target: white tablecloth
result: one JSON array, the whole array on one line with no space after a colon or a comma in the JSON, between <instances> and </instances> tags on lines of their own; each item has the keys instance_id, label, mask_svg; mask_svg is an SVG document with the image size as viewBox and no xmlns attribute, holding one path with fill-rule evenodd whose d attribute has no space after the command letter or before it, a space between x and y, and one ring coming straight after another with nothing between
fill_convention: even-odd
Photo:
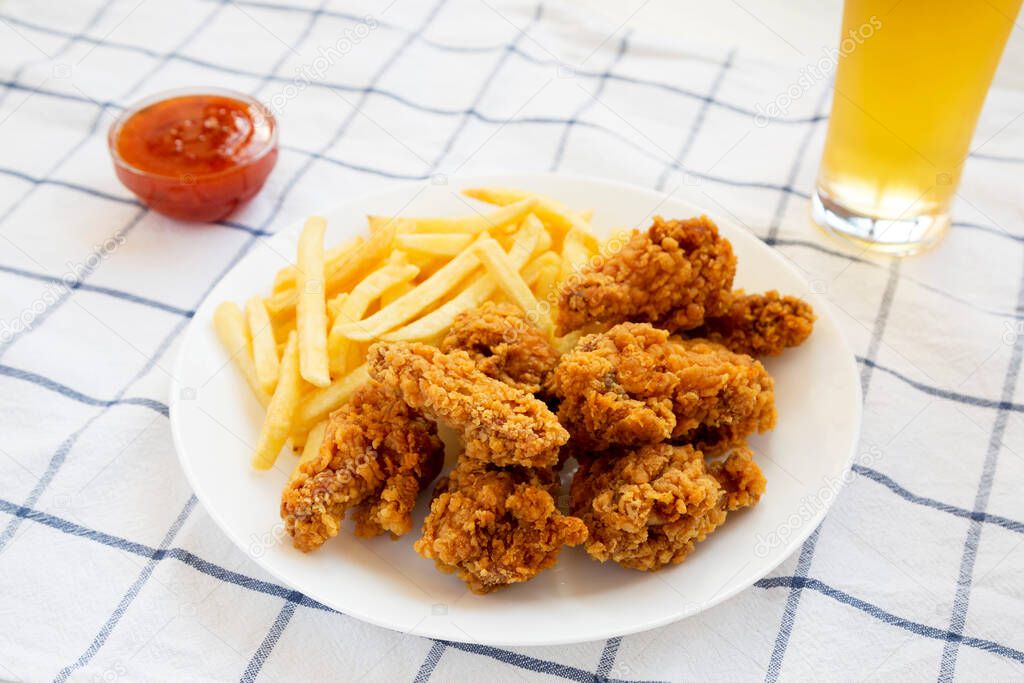
<instances>
[{"instance_id":1,"label":"white tablecloth","mask_svg":"<svg viewBox=\"0 0 1024 683\"><path fill-rule=\"evenodd\" d=\"M806 217L828 113L829 78L804 78L815 55L789 61L763 59L742 45L679 44L628 34L556 1L436 0L422 3L104 0L55 3L0 1L0 509L0 680L594 680L951 678L1005 680L1024 677L1024 495L1024 397L1019 386L1024 334L1024 93L994 90L986 107L955 209L956 225L939 251L901 263L850 251L817 233ZM168 386L177 341L206 292L258 239L311 213L400 181L428 182L434 174L552 170L609 177L664 190L733 217L792 260L833 303L860 363L866 403L861 455L833 510L798 553L756 586L700 616L655 631L569 647L502 649L404 636L325 610L267 576L217 530L179 473L168 428ZM262 195L228 222L209 226L180 225L145 210L116 181L107 156L105 130L122 107L152 92L201 84L245 90L272 104L281 120L281 158ZM766 123L755 115L773 103L782 109L779 120Z\"/></svg>"}]
</instances>

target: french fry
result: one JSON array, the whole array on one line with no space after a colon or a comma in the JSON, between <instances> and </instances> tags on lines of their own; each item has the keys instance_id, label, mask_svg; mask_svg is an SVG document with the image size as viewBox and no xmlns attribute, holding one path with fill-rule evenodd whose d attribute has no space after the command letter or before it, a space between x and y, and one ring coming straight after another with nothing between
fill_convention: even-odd
<instances>
[{"instance_id":1,"label":"french fry","mask_svg":"<svg viewBox=\"0 0 1024 683\"><path fill-rule=\"evenodd\" d=\"M406 249L431 255L454 256L464 250L473 240L472 234L464 233L417 233L401 234L396 235L395 242L396 246Z\"/></svg>"},{"instance_id":2,"label":"french fry","mask_svg":"<svg viewBox=\"0 0 1024 683\"><path fill-rule=\"evenodd\" d=\"M460 217L423 217L406 219L413 227L416 232L429 233L462 233L477 234L488 231L504 229L516 224L536 206L537 200L527 196L520 201L508 204L489 214L478 214ZM369 217L371 225L382 225L381 221L389 221L377 216Z\"/></svg>"},{"instance_id":3,"label":"french fry","mask_svg":"<svg viewBox=\"0 0 1024 683\"><path fill-rule=\"evenodd\" d=\"M332 296L343 290L348 289L377 263L387 257L392 247L397 225L393 224L372 233L370 238L351 251L346 252L337 262L325 264L325 292L327 296ZM284 319L293 313L298 299L297 288L274 293L266 302L268 310L275 319Z\"/></svg>"},{"instance_id":4,"label":"french fry","mask_svg":"<svg viewBox=\"0 0 1024 683\"><path fill-rule=\"evenodd\" d=\"M545 275L545 271L554 269L556 278L561 266L561 257L555 252L551 251L547 251L535 257L522 268L521 272L523 280L534 289L536 295L536 283Z\"/></svg>"},{"instance_id":5,"label":"french fry","mask_svg":"<svg viewBox=\"0 0 1024 683\"><path fill-rule=\"evenodd\" d=\"M325 270L330 270L361 246L366 241L361 237L357 237L344 243L325 250ZM294 288L297 280L298 268L292 264L278 271L275 277L272 291L276 293Z\"/></svg>"},{"instance_id":6,"label":"french fry","mask_svg":"<svg viewBox=\"0 0 1024 683\"><path fill-rule=\"evenodd\" d=\"M303 446L301 454L293 469L289 479L289 485L296 481L301 474L301 469L304 464L312 461L320 455L320 450L324 440L328 421L324 420L316 424L310 431Z\"/></svg>"},{"instance_id":7,"label":"french fry","mask_svg":"<svg viewBox=\"0 0 1024 683\"><path fill-rule=\"evenodd\" d=\"M395 331L381 335L381 339L387 341L404 341L430 339L435 337L452 325L456 316L463 311L480 305L498 289L498 283L494 276L486 273L461 291L457 295L434 310L415 321ZM526 234L514 243L507 257L516 269L520 268L525 264L533 251L539 235L536 229L525 229Z\"/></svg>"},{"instance_id":8,"label":"french fry","mask_svg":"<svg viewBox=\"0 0 1024 683\"><path fill-rule=\"evenodd\" d=\"M335 380L330 385L312 391L299 406L294 419L293 433L301 436L307 434L315 424L323 420L349 400L355 391L369 380L366 364L363 364L346 375Z\"/></svg>"},{"instance_id":9,"label":"french fry","mask_svg":"<svg viewBox=\"0 0 1024 683\"><path fill-rule=\"evenodd\" d=\"M463 279L479 266L479 259L473 251L467 250L456 256L413 290L362 321L344 324L337 330L337 334L354 341L367 341L380 337L386 332L410 320L453 289Z\"/></svg>"},{"instance_id":10,"label":"french fry","mask_svg":"<svg viewBox=\"0 0 1024 683\"><path fill-rule=\"evenodd\" d=\"M252 459L252 466L257 469L265 470L273 466L290 433L299 400L302 380L299 367L299 343L296 333L292 333L289 337L281 363L280 373L277 386L268 406L266 414Z\"/></svg>"},{"instance_id":11,"label":"french fry","mask_svg":"<svg viewBox=\"0 0 1024 683\"><path fill-rule=\"evenodd\" d=\"M579 273L588 262L593 254L584 243L581 230L572 229L565 237L562 250L562 268L559 281L564 281L574 274Z\"/></svg>"},{"instance_id":12,"label":"french fry","mask_svg":"<svg viewBox=\"0 0 1024 683\"><path fill-rule=\"evenodd\" d=\"M231 302L222 302L215 310L213 316L214 327L219 339L234 363L241 373L262 406L266 407L270 401L270 395L263 388L257 377L256 367L250 349L251 342L245 318L237 305Z\"/></svg>"},{"instance_id":13,"label":"french fry","mask_svg":"<svg viewBox=\"0 0 1024 683\"><path fill-rule=\"evenodd\" d=\"M528 315L532 313L536 318L537 325L544 333L550 333L553 327L550 317L546 310L542 310L536 298L517 268L497 242L491 238L486 238L476 242L473 247L490 274L494 277L502 291Z\"/></svg>"},{"instance_id":14,"label":"french fry","mask_svg":"<svg viewBox=\"0 0 1024 683\"><path fill-rule=\"evenodd\" d=\"M311 217L307 222L300 236L298 247L297 265L299 272L297 283L298 297L296 315L301 376L309 383L322 387L330 384L329 361L327 350L327 323L323 250L323 240L327 221L320 217Z\"/></svg>"},{"instance_id":15,"label":"french fry","mask_svg":"<svg viewBox=\"0 0 1024 683\"><path fill-rule=\"evenodd\" d=\"M265 392L272 393L277 383L279 368L279 360L273 328L265 306L261 297L253 296L247 301L245 310L252 344L254 365L257 379Z\"/></svg>"},{"instance_id":16,"label":"french fry","mask_svg":"<svg viewBox=\"0 0 1024 683\"><path fill-rule=\"evenodd\" d=\"M495 205L504 207L533 198L537 202L532 211L554 231L557 243L564 238L572 228L579 228L586 237L588 250L597 251L599 244L589 229L589 221L553 199L525 191L509 188L472 188L463 190L464 195Z\"/></svg>"},{"instance_id":17,"label":"french fry","mask_svg":"<svg viewBox=\"0 0 1024 683\"><path fill-rule=\"evenodd\" d=\"M554 340L554 345L560 354L565 354L572 350L584 335L584 330L575 330L561 337L556 337Z\"/></svg>"},{"instance_id":18,"label":"french fry","mask_svg":"<svg viewBox=\"0 0 1024 683\"><path fill-rule=\"evenodd\" d=\"M343 292L338 294L334 297L327 301L327 311L330 322L336 319L341 308L348 296L348 292Z\"/></svg>"},{"instance_id":19,"label":"french fry","mask_svg":"<svg viewBox=\"0 0 1024 683\"><path fill-rule=\"evenodd\" d=\"M389 264L372 273L354 287L338 309L328 337L327 347L329 353L331 373L336 377L344 373L351 354L352 342L339 331L347 324L361 322L371 303L380 297L383 292L395 285L413 280L419 272L419 268L413 265Z\"/></svg>"},{"instance_id":20,"label":"french fry","mask_svg":"<svg viewBox=\"0 0 1024 683\"><path fill-rule=\"evenodd\" d=\"M411 291L416 286L409 282L402 282L391 287L382 293L380 299L380 307L382 308L387 306L397 299Z\"/></svg>"}]
</instances>

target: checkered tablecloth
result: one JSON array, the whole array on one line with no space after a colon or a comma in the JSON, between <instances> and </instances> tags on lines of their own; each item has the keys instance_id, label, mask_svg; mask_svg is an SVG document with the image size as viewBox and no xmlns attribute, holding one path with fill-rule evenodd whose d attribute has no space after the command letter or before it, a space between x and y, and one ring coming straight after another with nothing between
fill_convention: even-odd
<instances>
[{"instance_id":1,"label":"checkered tablecloth","mask_svg":"<svg viewBox=\"0 0 1024 683\"><path fill-rule=\"evenodd\" d=\"M806 216L829 110L830 73L808 74L823 54L767 61L743 47L670 43L602 24L560 3L501 0L396 0L392 2L83 0L55 3L0 1L0 680L593 680L1024 679L1024 399L1020 375L1024 336L1024 93L995 89L989 97L955 208L956 225L939 251L901 263L847 250L816 232ZM673 193L737 220L791 260L833 304L860 364L866 403L862 445L851 478L824 522L793 557L756 586L698 617L650 632L568 647L506 649L424 639L373 627L323 607L267 576L216 529L179 472L169 433L167 394L177 342L204 295L260 238L319 210L402 181L427 182L437 174L556 170L613 178ZM124 105L162 89L210 84L249 92L272 105L281 122L281 160L260 197L228 221L208 226L181 225L144 210L115 179L107 156L105 131Z\"/></svg>"}]
</instances>

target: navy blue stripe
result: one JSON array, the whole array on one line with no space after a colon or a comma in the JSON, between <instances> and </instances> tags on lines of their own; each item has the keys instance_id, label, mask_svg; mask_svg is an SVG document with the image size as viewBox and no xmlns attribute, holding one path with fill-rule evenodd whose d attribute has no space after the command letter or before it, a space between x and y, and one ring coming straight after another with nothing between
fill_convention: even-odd
<instances>
[{"instance_id":1,"label":"navy blue stripe","mask_svg":"<svg viewBox=\"0 0 1024 683\"><path fill-rule=\"evenodd\" d=\"M262 668L283 632L291 620L296 610L297 597L301 595L297 591L293 591L293 596L288 598L278 614L273 624L260 645L249 661L240 679L240 683L251 683L256 680Z\"/></svg>"},{"instance_id":2,"label":"navy blue stripe","mask_svg":"<svg viewBox=\"0 0 1024 683\"><path fill-rule=\"evenodd\" d=\"M174 559L195 570L218 580L236 585L245 589L288 600L300 605L331 613L336 611L314 600L285 587L248 576L225 568L208 561L182 548L172 547L163 550L117 536L85 527L69 520L0 498L0 511L21 520L31 521L69 535L81 538L142 557L157 560Z\"/></svg>"},{"instance_id":3,"label":"navy blue stripe","mask_svg":"<svg viewBox=\"0 0 1024 683\"><path fill-rule=\"evenodd\" d=\"M1024 652L986 639L969 637L950 631L940 629L897 616L879 607L826 584L817 579L797 576L782 576L758 580L755 585L764 589L785 587L812 590L861 611L886 624L897 627L921 636L950 643L962 644L1024 663Z\"/></svg>"},{"instance_id":4,"label":"navy blue stripe","mask_svg":"<svg viewBox=\"0 0 1024 683\"><path fill-rule=\"evenodd\" d=\"M1017 412L1024 412L1024 405L1007 400L996 400L964 394L938 388L930 385L915 381L896 371L870 360L857 356L858 362L879 370L898 379L921 392L944 399L978 407Z\"/></svg>"},{"instance_id":5,"label":"navy blue stripe","mask_svg":"<svg viewBox=\"0 0 1024 683\"><path fill-rule=\"evenodd\" d=\"M613 666L620 646L623 638L620 636L608 639L605 644L599 662L596 673L600 679L605 679L611 671Z\"/></svg>"},{"instance_id":6,"label":"navy blue stripe","mask_svg":"<svg viewBox=\"0 0 1024 683\"><path fill-rule=\"evenodd\" d=\"M435 640L427 654L416 675L413 683L427 683L430 679L436 667L447 648L444 642Z\"/></svg>"},{"instance_id":7,"label":"navy blue stripe","mask_svg":"<svg viewBox=\"0 0 1024 683\"><path fill-rule=\"evenodd\" d=\"M448 647L470 653L491 658L497 661L526 670L560 677L581 683L593 683L595 679L595 674L575 667L555 662L538 659L521 653L509 651L483 645L453 641L443 641ZM604 681L615 682L622 679L605 678Z\"/></svg>"},{"instance_id":8,"label":"navy blue stripe","mask_svg":"<svg viewBox=\"0 0 1024 683\"><path fill-rule=\"evenodd\" d=\"M778 680L795 621L802 594L801 587L792 586L787 598L776 636L765 677L766 683L774 683ZM806 577L809 572L817 541L820 535L821 527L820 524L802 545L796 568L799 577Z\"/></svg>"},{"instance_id":9,"label":"navy blue stripe","mask_svg":"<svg viewBox=\"0 0 1024 683\"><path fill-rule=\"evenodd\" d=\"M528 35L529 30L540 20L543 10L542 5L538 4L530 21L525 28L518 31L512 43L505 45L502 53L495 63L490 73L483 80L480 88L478 88L470 107L462 114L458 123L453 132L448 138L440 153L433 163L430 168L430 175L434 174L452 149L457 139L462 135L468 122L470 111L475 111L483 99L490 85L497 81L497 76L507 61L517 43Z\"/></svg>"},{"instance_id":10,"label":"navy blue stripe","mask_svg":"<svg viewBox=\"0 0 1024 683\"><path fill-rule=\"evenodd\" d=\"M549 169L551 171L557 171L562 162L567 144L573 128L594 103L598 101L606 86L612 71L619 63L628 49L629 32L627 32L620 42L619 48L603 73L600 74L598 83L593 93L585 91L589 97L574 113L567 122L557 145L555 154Z\"/></svg>"},{"instance_id":11,"label":"navy blue stripe","mask_svg":"<svg viewBox=\"0 0 1024 683\"><path fill-rule=\"evenodd\" d=\"M895 296L895 292L898 285L901 262L899 259L892 259L889 266L889 276L883 293L880 307L874 322L872 334L868 345L866 359L876 359L884 333ZM875 366L874 362L864 362L861 372L862 395L866 397L869 392L871 379Z\"/></svg>"},{"instance_id":12,"label":"navy blue stripe","mask_svg":"<svg viewBox=\"0 0 1024 683\"><path fill-rule=\"evenodd\" d=\"M43 388L60 394L68 398L87 405L102 407L106 408L118 405L136 405L148 408L166 417L169 413L168 405L153 399L139 397L127 398L99 399L85 394L47 377L31 372L6 365L0 364L0 375L32 383Z\"/></svg>"},{"instance_id":13,"label":"navy blue stripe","mask_svg":"<svg viewBox=\"0 0 1024 683\"><path fill-rule=\"evenodd\" d=\"M46 470L26 499L25 505L29 507L33 506L59 471L71 450L83 433L112 406L106 406L92 416L63 442L51 458ZM131 386L152 369L167 350L174 339L187 323L187 318L178 323L161 343L152 355L136 374L115 396L113 405L117 405ZM0 536L0 552L4 549L16 532L21 520L16 517L8 525ZM164 415L169 413L164 406L159 412ZM149 399L137 399L140 401Z\"/></svg>"},{"instance_id":14,"label":"navy blue stripe","mask_svg":"<svg viewBox=\"0 0 1024 683\"><path fill-rule=\"evenodd\" d=\"M80 289L88 292L102 294L167 312L186 318L194 317L195 310L188 310L121 290L102 286L93 285L76 280L66 280L59 277L48 275L10 266L0 265L0 271L21 277L40 281L70 289Z\"/></svg>"},{"instance_id":15,"label":"navy blue stripe","mask_svg":"<svg viewBox=\"0 0 1024 683\"><path fill-rule=\"evenodd\" d=\"M778 237L776 238L763 238L764 242L772 246L793 246L811 249L820 253L878 269L883 268L879 263L854 255L831 249L811 241ZM1009 312L994 310L986 308L908 275L901 273L899 278L908 280L923 289L984 314L1018 320L1024 320L1024 312Z\"/></svg>"},{"instance_id":16,"label":"navy blue stripe","mask_svg":"<svg viewBox=\"0 0 1024 683\"><path fill-rule=\"evenodd\" d=\"M75 671L79 669L89 662L104 644L119 622L154 572L157 565L157 559L150 559L143 568L135 581L122 597L114 611L100 629L87 649L74 663L63 668L55 679L56 683L63 683ZM197 502L195 495L190 495L188 500L168 530L160 544L159 549L166 550L194 509Z\"/></svg>"},{"instance_id":17,"label":"navy blue stripe","mask_svg":"<svg viewBox=\"0 0 1024 683\"><path fill-rule=\"evenodd\" d=\"M662 191L667 180L674 168L685 167L685 160L689 153L706 118L707 111L710 106L710 102L704 102L700 106L681 148L675 159L676 164L669 164L664 168L655 185L655 190ZM727 58L721 67L709 89L709 96L713 98L720 88L728 71L732 66L736 51L733 49L728 53Z\"/></svg>"},{"instance_id":18,"label":"navy blue stripe","mask_svg":"<svg viewBox=\"0 0 1024 683\"><path fill-rule=\"evenodd\" d=\"M807 129L798 147L794 161L790 168L786 183L783 187L787 190L792 189L796 181L810 142L817 128L816 124L810 124ZM770 222L767 239L775 239L778 235L784 214L788 204L789 192L784 191L781 196L775 212ZM829 100L832 90L830 80L829 87L824 88L815 107L815 112L819 114Z\"/></svg>"},{"instance_id":19,"label":"navy blue stripe","mask_svg":"<svg viewBox=\"0 0 1024 683\"><path fill-rule=\"evenodd\" d=\"M547 125L564 126L569 119L555 117L524 117L516 119L507 119L486 115L474 109L462 110L440 110L421 106L405 101L404 103L425 112L452 116L466 114L482 122L495 125ZM733 187L783 192L804 199L809 199L810 195L789 186L759 181L736 180L689 169L689 175L702 180ZM660 164L665 163L675 164L674 160L661 156L642 147L617 131L592 122L577 121L576 125L600 132L638 153ZM291 150L349 168L384 177L402 177L388 171L363 167L324 156L322 152L311 152L292 147ZM39 89L41 95L93 104L93 100L64 93ZM364 95L370 94L389 95L373 87L352 89ZM28 89L25 85L0 80L0 87ZM113 200L136 204L133 200L110 196ZM67 184L68 188L90 192L87 188ZM401 179L421 179L418 175ZM103 195L91 192L97 196Z\"/></svg>"},{"instance_id":20,"label":"navy blue stripe","mask_svg":"<svg viewBox=\"0 0 1024 683\"><path fill-rule=\"evenodd\" d=\"M980 522L991 523L1017 533L1024 534L1024 523L1004 517L976 511L969 510L942 502L935 499L914 494L881 472L859 464L854 464L851 469L858 474L881 484L900 497L909 502L938 510L960 517Z\"/></svg>"},{"instance_id":21,"label":"navy blue stripe","mask_svg":"<svg viewBox=\"0 0 1024 683\"><path fill-rule=\"evenodd\" d=\"M952 223L952 227L957 228L961 228L984 232L1006 239L1020 243L1024 242L1024 236L1011 233L1003 229L971 222L957 221Z\"/></svg>"},{"instance_id":22,"label":"navy blue stripe","mask_svg":"<svg viewBox=\"0 0 1024 683\"><path fill-rule=\"evenodd\" d=\"M999 410L993 423L974 503L974 513L984 513L987 507L1000 454L1003 448L1002 440L1009 419L1008 404L1014 393L1024 359L1024 337L1018 335L1015 339L1008 369L1005 375ZM963 633L969 604L979 543L983 527L980 521L972 519L969 525L964 543L956 591L950 617L950 631L958 636ZM944 646L938 679L945 682L954 680L960 641L948 641ZM1017 309L1024 307L1024 272L1019 281L1017 296Z\"/></svg>"},{"instance_id":23,"label":"navy blue stripe","mask_svg":"<svg viewBox=\"0 0 1024 683\"><path fill-rule=\"evenodd\" d=\"M659 81L612 73L605 74L581 69L574 72L580 76L593 80L604 78L633 85L651 88L704 103L747 117L756 117L757 111L716 99L713 95L698 92ZM263 76L257 72L226 66L180 54L161 55L144 47L110 41L100 41L83 35L80 40L119 50L130 51L150 57L164 57L191 63L205 68L235 75L257 78ZM505 49L504 44L483 48L447 45L433 40L420 38L420 42L433 48L456 52L486 52ZM389 91L375 90L376 93L415 108L436 113L456 113L449 110L437 109L422 104L418 104ZM64 32L5 15L0 17L22 27L44 33L62 36ZM817 114L809 117L771 119L771 124L796 125L826 121L828 116ZM510 51L531 64L554 67L559 65L556 60L534 57L517 46ZM341 90L353 92L361 89L357 87L335 82L310 81L311 87ZM363 21L362 17L349 15L341 17L353 21ZM293 79L274 76L274 80L291 83ZM289 8L309 13L315 11L305 8ZM335 16L335 12L323 11L323 16ZM266 5L267 9L279 9L283 6Z\"/></svg>"}]
</instances>

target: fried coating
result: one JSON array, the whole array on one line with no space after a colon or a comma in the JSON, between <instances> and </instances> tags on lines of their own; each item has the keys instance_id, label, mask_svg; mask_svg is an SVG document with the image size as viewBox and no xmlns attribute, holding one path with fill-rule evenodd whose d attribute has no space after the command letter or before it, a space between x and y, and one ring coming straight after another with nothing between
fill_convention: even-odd
<instances>
[{"instance_id":1,"label":"fried coating","mask_svg":"<svg viewBox=\"0 0 1024 683\"><path fill-rule=\"evenodd\" d=\"M367 354L370 376L396 391L408 405L435 419L443 420L461 433L466 457L487 461L499 466L518 465L534 467L550 467L557 463L560 448L570 436L544 403L521 389L481 373L471 355L460 349L447 354L425 344L400 342L391 344L379 343L372 346Z\"/></svg>"},{"instance_id":2,"label":"fried coating","mask_svg":"<svg viewBox=\"0 0 1024 683\"><path fill-rule=\"evenodd\" d=\"M443 463L444 447L437 435L435 425L407 406L392 392L372 380L357 391L350 402L331 416L320 451L314 459L301 463L282 494L281 516L296 548L306 552L317 549L328 539L336 535L347 510L356 508L356 535L373 536L387 531L396 537L411 530L411 513L420 490L437 476Z\"/></svg>"},{"instance_id":3,"label":"fried coating","mask_svg":"<svg viewBox=\"0 0 1024 683\"><path fill-rule=\"evenodd\" d=\"M460 349L465 351L476 361L478 369L488 376L520 388L529 393L537 394L545 387L558 359L558 352L541 330L527 320L522 310L514 304L487 302L478 308L460 313L439 347L445 353Z\"/></svg>"},{"instance_id":4,"label":"fried coating","mask_svg":"<svg viewBox=\"0 0 1024 683\"><path fill-rule=\"evenodd\" d=\"M557 319L560 334L577 329L590 322L648 322L671 331L690 329L701 325L706 318L725 314L736 268L736 259L729 241L719 235L717 226L706 216L683 220L665 220L657 216L645 234L636 230L622 248L594 267L589 267L568 282L561 290Z\"/></svg>"},{"instance_id":5,"label":"fried coating","mask_svg":"<svg viewBox=\"0 0 1024 683\"><path fill-rule=\"evenodd\" d=\"M736 290L724 316L708 318L703 326L690 331L688 335L694 337L703 337L723 345L735 352L758 357L779 355L786 348L799 345L811 334L816 317L810 304L796 297L788 296L783 297L775 290L762 294L746 294L741 290Z\"/></svg>"},{"instance_id":6,"label":"fried coating","mask_svg":"<svg viewBox=\"0 0 1024 683\"><path fill-rule=\"evenodd\" d=\"M690 445L677 446L662 443L642 446L634 450L616 450L583 460L572 482L570 495L572 512L583 520L590 532L585 547L589 555L602 562L612 560L627 568L650 571L681 562L692 552L696 544L724 523L728 511L755 504L765 489L765 481L747 449L739 449L720 466L706 467L702 454Z\"/></svg>"},{"instance_id":7,"label":"fried coating","mask_svg":"<svg viewBox=\"0 0 1024 683\"><path fill-rule=\"evenodd\" d=\"M584 336L573 350L561 357L553 379L555 395L562 400L557 414L572 436L572 451L601 450L614 445L633 446L668 440L689 443L712 455L742 444L748 434L770 430L775 424L773 381L759 361L704 340L679 340L648 324L622 323L603 333Z\"/></svg>"},{"instance_id":8,"label":"fried coating","mask_svg":"<svg viewBox=\"0 0 1024 683\"><path fill-rule=\"evenodd\" d=\"M558 485L556 476L549 470L516 467L499 468L478 460L463 458L447 477L440 482L423 528L423 535L413 546L424 558L433 559L438 569L446 573L456 573L475 593L487 593L508 585L529 580L541 571L554 565L561 547L579 545L587 538L587 529L579 518L562 515L555 506Z\"/></svg>"}]
</instances>

